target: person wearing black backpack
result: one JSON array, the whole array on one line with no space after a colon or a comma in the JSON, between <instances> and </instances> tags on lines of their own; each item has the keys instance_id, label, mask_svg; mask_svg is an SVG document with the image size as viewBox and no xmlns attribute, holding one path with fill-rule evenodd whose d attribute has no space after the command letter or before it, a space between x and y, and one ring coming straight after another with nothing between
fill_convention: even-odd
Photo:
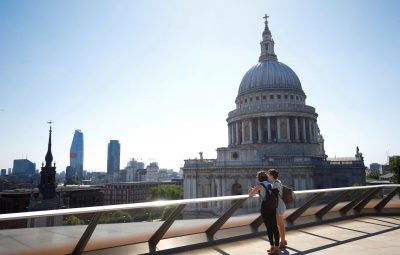
<instances>
[{"instance_id":1,"label":"person wearing black backpack","mask_svg":"<svg viewBox=\"0 0 400 255\"><path fill-rule=\"evenodd\" d=\"M283 186L280 180L278 179L279 171L275 169L269 169L267 172L268 179L271 184L273 189L277 189L279 190L278 201L278 205L276 211L277 223L281 241L280 242L278 247L282 249L286 248L287 242L285 238L286 234L284 219L283 215L286 210L286 206L282 198L283 192Z\"/></svg>"},{"instance_id":2,"label":"person wearing black backpack","mask_svg":"<svg viewBox=\"0 0 400 255\"><path fill-rule=\"evenodd\" d=\"M271 183L268 182L268 177L266 171L259 171L257 174L257 178L259 182L259 184L249 190L249 196L254 197L258 192L262 201L260 210L263 221L267 229L268 238L271 246L267 253L271 255L279 254L279 233L277 224L276 213L276 209L278 205L278 197L279 189L273 189Z\"/></svg>"}]
</instances>

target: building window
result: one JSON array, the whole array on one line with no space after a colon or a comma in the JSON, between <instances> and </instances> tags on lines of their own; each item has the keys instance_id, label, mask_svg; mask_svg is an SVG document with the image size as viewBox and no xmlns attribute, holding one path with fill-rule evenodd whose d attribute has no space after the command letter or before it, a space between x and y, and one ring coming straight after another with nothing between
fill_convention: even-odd
<instances>
[{"instance_id":1,"label":"building window","mask_svg":"<svg viewBox=\"0 0 400 255\"><path fill-rule=\"evenodd\" d=\"M277 95L277 99L281 99L281 95Z\"/></svg>"},{"instance_id":2,"label":"building window","mask_svg":"<svg viewBox=\"0 0 400 255\"><path fill-rule=\"evenodd\" d=\"M262 98L264 99L262 100L266 100L266 96L264 94Z\"/></svg>"},{"instance_id":3,"label":"building window","mask_svg":"<svg viewBox=\"0 0 400 255\"><path fill-rule=\"evenodd\" d=\"M256 100L259 100L259 96L258 97L257 95Z\"/></svg>"},{"instance_id":4,"label":"building window","mask_svg":"<svg viewBox=\"0 0 400 255\"><path fill-rule=\"evenodd\" d=\"M290 99L293 100L294 98L293 94L292 96L291 94Z\"/></svg>"},{"instance_id":5,"label":"building window","mask_svg":"<svg viewBox=\"0 0 400 255\"><path fill-rule=\"evenodd\" d=\"M239 156L238 152L233 152L231 156L232 156L232 159L238 159L239 157Z\"/></svg>"},{"instance_id":6,"label":"building window","mask_svg":"<svg viewBox=\"0 0 400 255\"><path fill-rule=\"evenodd\" d=\"M274 95L270 95L270 99L274 99Z\"/></svg>"},{"instance_id":7,"label":"building window","mask_svg":"<svg viewBox=\"0 0 400 255\"><path fill-rule=\"evenodd\" d=\"M296 96L296 100L299 100L299 98L300 97Z\"/></svg>"},{"instance_id":8,"label":"building window","mask_svg":"<svg viewBox=\"0 0 400 255\"><path fill-rule=\"evenodd\" d=\"M247 99L245 99L244 102L247 103Z\"/></svg>"},{"instance_id":9,"label":"building window","mask_svg":"<svg viewBox=\"0 0 400 255\"><path fill-rule=\"evenodd\" d=\"M252 97L250 97L250 102L252 102Z\"/></svg>"},{"instance_id":10,"label":"building window","mask_svg":"<svg viewBox=\"0 0 400 255\"><path fill-rule=\"evenodd\" d=\"M288 99L288 95L284 95L284 99Z\"/></svg>"}]
</instances>

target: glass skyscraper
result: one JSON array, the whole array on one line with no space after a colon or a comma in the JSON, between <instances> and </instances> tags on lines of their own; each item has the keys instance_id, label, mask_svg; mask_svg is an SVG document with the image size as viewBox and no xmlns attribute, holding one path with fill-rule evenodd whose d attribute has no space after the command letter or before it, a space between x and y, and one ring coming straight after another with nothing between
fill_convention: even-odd
<instances>
[{"instance_id":1,"label":"glass skyscraper","mask_svg":"<svg viewBox=\"0 0 400 255\"><path fill-rule=\"evenodd\" d=\"M70 167L74 168L73 169L76 174L75 179L78 181L82 181L83 177L83 166L84 152L84 148L83 133L79 130L75 130L75 131L70 151Z\"/></svg>"},{"instance_id":2,"label":"glass skyscraper","mask_svg":"<svg viewBox=\"0 0 400 255\"><path fill-rule=\"evenodd\" d=\"M117 173L120 169L120 144L118 140L110 140L109 144L108 145L108 149L107 168L107 174L113 176L116 171Z\"/></svg>"}]
</instances>

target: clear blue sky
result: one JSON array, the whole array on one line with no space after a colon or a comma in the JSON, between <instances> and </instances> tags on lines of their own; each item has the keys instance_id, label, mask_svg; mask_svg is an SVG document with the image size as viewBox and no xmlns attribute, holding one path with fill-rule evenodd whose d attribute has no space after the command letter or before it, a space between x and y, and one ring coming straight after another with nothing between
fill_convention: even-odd
<instances>
[{"instance_id":1,"label":"clear blue sky","mask_svg":"<svg viewBox=\"0 0 400 255\"><path fill-rule=\"evenodd\" d=\"M201 150L206 158L216 158L215 148L227 146L228 136L226 116L235 106L234 102L242 77L251 66L257 63L260 52L259 43L264 26L262 18L266 12L270 17L270 26L275 42L278 59L292 68L300 78L309 105L314 106L319 114L318 123L325 140L326 151L329 156L354 156L357 144L365 157L366 164L373 162L385 163L387 155L400 154L400 102L399 98L400 88L400 1L318 1L100 1L11 1L1 0L0 8L0 168L12 167L13 159L25 157L40 165L46 153L48 130L46 123L50 119L54 121L53 154L60 172L69 164L69 151L75 129L82 129L85 141L85 169L106 171L107 145L110 139L118 139L121 144L121 168L132 157L158 161L160 166L178 170L184 159L197 157Z\"/></svg>"}]
</instances>

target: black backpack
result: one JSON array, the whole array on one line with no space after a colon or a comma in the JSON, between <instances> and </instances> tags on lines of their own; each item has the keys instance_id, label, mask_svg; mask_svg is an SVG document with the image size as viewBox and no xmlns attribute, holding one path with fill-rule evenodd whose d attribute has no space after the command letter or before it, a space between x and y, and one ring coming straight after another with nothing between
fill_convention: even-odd
<instances>
[{"instance_id":1,"label":"black backpack","mask_svg":"<svg viewBox=\"0 0 400 255\"><path fill-rule=\"evenodd\" d=\"M264 187L265 191L265 196L263 200L262 201L262 208L269 209L276 209L278 206L278 196L279 190L271 188L271 185L268 185L268 187L263 183L259 183Z\"/></svg>"}]
</instances>

